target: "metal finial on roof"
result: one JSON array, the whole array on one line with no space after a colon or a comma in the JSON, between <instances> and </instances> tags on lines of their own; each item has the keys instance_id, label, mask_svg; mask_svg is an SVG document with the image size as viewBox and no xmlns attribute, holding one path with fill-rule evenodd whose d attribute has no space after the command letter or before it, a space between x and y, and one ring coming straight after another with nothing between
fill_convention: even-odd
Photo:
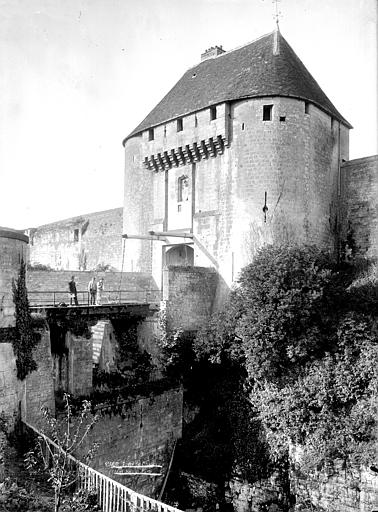
<instances>
[{"instance_id":1,"label":"metal finial on roof","mask_svg":"<svg viewBox=\"0 0 378 512\"><path fill-rule=\"evenodd\" d=\"M280 0L272 0L272 4L273 2L275 5L275 12L273 16L275 20L277 29L279 32L279 21L281 16L282 18L282 14L278 7L278 3L282 1Z\"/></svg>"}]
</instances>

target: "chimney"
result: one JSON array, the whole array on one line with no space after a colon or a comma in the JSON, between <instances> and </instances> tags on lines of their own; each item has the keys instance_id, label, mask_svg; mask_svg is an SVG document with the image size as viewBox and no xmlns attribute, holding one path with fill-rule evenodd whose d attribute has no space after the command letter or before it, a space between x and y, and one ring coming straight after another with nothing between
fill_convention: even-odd
<instances>
[{"instance_id":1,"label":"chimney","mask_svg":"<svg viewBox=\"0 0 378 512\"><path fill-rule=\"evenodd\" d=\"M210 58L215 57L221 54L225 53L225 49L224 51L222 46L220 46L216 45L206 50L205 51L202 55L201 53L201 61L203 61Z\"/></svg>"}]
</instances>

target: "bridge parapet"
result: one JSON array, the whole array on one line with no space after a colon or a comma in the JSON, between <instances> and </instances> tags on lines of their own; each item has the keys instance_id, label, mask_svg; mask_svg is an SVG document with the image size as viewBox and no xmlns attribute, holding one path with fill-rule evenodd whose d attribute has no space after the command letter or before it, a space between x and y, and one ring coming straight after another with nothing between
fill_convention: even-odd
<instances>
[{"instance_id":1,"label":"bridge parapet","mask_svg":"<svg viewBox=\"0 0 378 512\"><path fill-rule=\"evenodd\" d=\"M87 291L79 290L77 294L79 306L88 306L95 307L101 305L134 304L145 304L156 303L161 300L161 291L157 289L145 290L124 290L115 289L102 292L101 303L96 305L90 305L90 295ZM29 305L32 307L47 307L68 306L70 303L70 297L68 291L56 290L40 290L28 290Z\"/></svg>"}]
</instances>

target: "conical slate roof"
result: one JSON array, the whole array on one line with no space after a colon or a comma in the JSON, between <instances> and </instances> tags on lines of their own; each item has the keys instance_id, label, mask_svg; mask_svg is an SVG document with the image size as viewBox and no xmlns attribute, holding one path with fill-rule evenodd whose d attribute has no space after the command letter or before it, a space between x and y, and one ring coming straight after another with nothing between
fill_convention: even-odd
<instances>
[{"instance_id":1,"label":"conical slate roof","mask_svg":"<svg viewBox=\"0 0 378 512\"><path fill-rule=\"evenodd\" d=\"M298 98L310 101L329 114L351 128L350 124L342 117L279 31L277 30L246 45L236 49L208 59L189 69L161 101L131 133L128 138L149 128L219 103L247 98L270 96L282 96Z\"/></svg>"}]
</instances>

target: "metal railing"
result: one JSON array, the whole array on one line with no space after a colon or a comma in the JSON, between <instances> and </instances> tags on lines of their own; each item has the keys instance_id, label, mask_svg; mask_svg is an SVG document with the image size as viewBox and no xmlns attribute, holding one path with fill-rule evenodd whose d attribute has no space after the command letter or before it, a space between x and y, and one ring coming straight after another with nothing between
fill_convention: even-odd
<instances>
[{"instance_id":1,"label":"metal railing","mask_svg":"<svg viewBox=\"0 0 378 512\"><path fill-rule=\"evenodd\" d=\"M161 290L111 290L102 292L101 299L97 305L126 304L138 304L159 302L161 299ZM29 302L30 306L68 306L73 305L69 292L65 291L51 290L53 291L46 290L34 291L28 291ZM91 303L91 297L88 291L77 291L78 306L96 306Z\"/></svg>"},{"instance_id":2,"label":"metal railing","mask_svg":"<svg viewBox=\"0 0 378 512\"><path fill-rule=\"evenodd\" d=\"M182 512L181 510L136 492L119 483L107 476L79 461L69 454L66 456L77 469L77 488L89 491L96 491L98 504L104 512L172 512ZM46 445L46 448L53 452L61 450L57 444L30 424L24 421L24 424L42 439Z\"/></svg>"}]
</instances>

